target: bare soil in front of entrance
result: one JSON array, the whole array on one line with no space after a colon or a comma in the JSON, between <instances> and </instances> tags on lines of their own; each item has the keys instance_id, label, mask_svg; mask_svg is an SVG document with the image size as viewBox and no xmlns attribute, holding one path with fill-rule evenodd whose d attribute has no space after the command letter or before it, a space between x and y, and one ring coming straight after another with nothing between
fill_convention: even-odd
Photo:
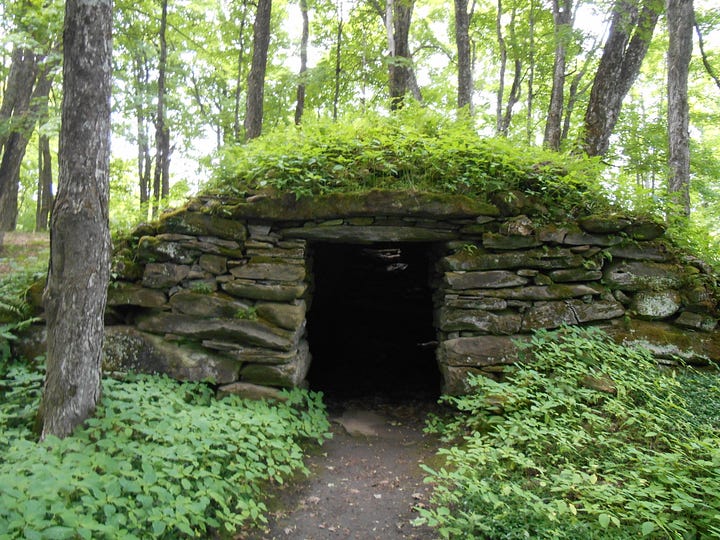
<instances>
[{"instance_id":1,"label":"bare soil in front of entrance","mask_svg":"<svg viewBox=\"0 0 720 540\"><path fill-rule=\"evenodd\" d=\"M328 403L334 437L310 456L308 464L311 474L307 479L301 478L279 489L270 504L271 512L268 527L264 530L244 531L235 538L246 540L325 540L334 539L389 540L398 539L433 540L439 537L432 529L411 524L417 516L416 508L429 504L431 486L423 482L424 474L419 463L433 463L438 441L423 432L427 414L436 411L438 406L431 402L414 402L392 403L375 400L358 400L350 402Z\"/></svg>"}]
</instances>

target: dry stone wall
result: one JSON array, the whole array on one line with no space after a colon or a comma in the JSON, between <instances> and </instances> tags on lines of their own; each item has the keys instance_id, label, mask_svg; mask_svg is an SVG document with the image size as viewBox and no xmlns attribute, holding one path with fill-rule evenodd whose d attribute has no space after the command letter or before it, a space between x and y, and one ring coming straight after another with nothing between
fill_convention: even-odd
<instances>
[{"instance_id":1,"label":"dry stone wall","mask_svg":"<svg viewBox=\"0 0 720 540\"><path fill-rule=\"evenodd\" d=\"M438 363L445 393L466 392L465 379L470 372L496 376L518 357L513 340L526 338L533 330L571 324L600 324L619 340L641 343L652 348L661 359L701 362L720 358L712 274L702 262L674 254L662 239L664 228L657 223L624 217L590 216L569 224L548 224L543 208L519 194L498 199L502 204L481 204L460 196L443 196L401 192L371 192L362 196L342 194L297 201L292 198L198 199L151 226L141 226L117 248L114 265L115 280L109 291L105 355L106 369L165 372L179 379L211 380L228 390L249 395L272 395L272 388L303 386L311 360L305 326L314 286L311 255L314 242L357 244L405 242L423 243L437 256L433 281Z\"/></svg>"}]
</instances>

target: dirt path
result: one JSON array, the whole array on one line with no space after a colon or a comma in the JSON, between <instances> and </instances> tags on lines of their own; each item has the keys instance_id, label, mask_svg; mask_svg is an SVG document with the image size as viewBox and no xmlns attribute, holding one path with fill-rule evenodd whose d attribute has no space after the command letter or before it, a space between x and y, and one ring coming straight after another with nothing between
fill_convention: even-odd
<instances>
[{"instance_id":1,"label":"dirt path","mask_svg":"<svg viewBox=\"0 0 720 540\"><path fill-rule=\"evenodd\" d=\"M325 443L309 460L310 479L283 488L275 502L279 508L271 513L268 530L246 532L237 538L248 540L318 540L335 539L388 540L398 539L433 540L438 536L428 527L415 527L410 523L417 515L413 508L427 503L431 488L423 482L423 473L418 462L432 460L436 446L436 441L423 433L425 416L436 406L426 403L409 403L399 404L356 402L330 406L333 439Z\"/></svg>"}]
</instances>

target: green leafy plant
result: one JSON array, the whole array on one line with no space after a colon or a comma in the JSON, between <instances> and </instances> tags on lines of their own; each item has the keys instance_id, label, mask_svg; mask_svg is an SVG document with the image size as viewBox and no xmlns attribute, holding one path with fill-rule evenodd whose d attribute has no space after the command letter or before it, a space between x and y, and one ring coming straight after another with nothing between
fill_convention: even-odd
<instances>
[{"instance_id":1,"label":"green leafy plant","mask_svg":"<svg viewBox=\"0 0 720 540\"><path fill-rule=\"evenodd\" d=\"M238 319L249 320L257 320L258 316L256 306L252 306L245 309L240 309L235 312L234 318Z\"/></svg>"},{"instance_id":2,"label":"green leafy plant","mask_svg":"<svg viewBox=\"0 0 720 540\"><path fill-rule=\"evenodd\" d=\"M481 138L467 120L454 121L425 109L410 106L388 117L373 114L340 122L306 120L302 125L275 130L247 144L226 149L219 173L210 189L220 193L241 195L260 190L290 192L299 197L339 191L350 192L364 191L376 188L417 190L461 194L484 198L489 192L518 190L537 196L557 209L572 211L605 201L594 178L598 167L595 161L558 154L531 147L521 147L506 140Z\"/></svg>"},{"instance_id":3,"label":"green leafy plant","mask_svg":"<svg viewBox=\"0 0 720 540\"><path fill-rule=\"evenodd\" d=\"M419 509L419 521L436 527L443 538L513 539L518 538L707 538L720 536L720 437L716 426L708 422L707 414L695 414L685 398L690 381L658 369L648 351L617 345L597 329L563 328L556 332L537 332L528 343L518 343L523 361L501 382L474 376L471 395L445 399L460 411L458 415L433 423L449 446L439 451L446 464L435 469L426 466L430 481L436 484L433 506Z\"/></svg>"},{"instance_id":4,"label":"green leafy plant","mask_svg":"<svg viewBox=\"0 0 720 540\"><path fill-rule=\"evenodd\" d=\"M194 292L200 294L209 294L213 292L213 288L211 284L205 281L195 281L190 284L190 289Z\"/></svg>"},{"instance_id":5,"label":"green leafy plant","mask_svg":"<svg viewBox=\"0 0 720 540\"><path fill-rule=\"evenodd\" d=\"M306 441L323 442L329 425L319 395L297 390L286 392L287 402L244 401L235 396L216 401L210 387L199 383L178 383L163 377L134 376L122 381L106 379L103 384L104 395L96 416L70 437L36 443L31 429L39 400L42 374L22 366L14 366L0 383L4 396L0 413L0 538L62 538L165 538L208 537L223 531L230 533L243 524L265 522L264 497L266 485L282 483L297 472L306 472L301 444Z\"/></svg>"}]
</instances>

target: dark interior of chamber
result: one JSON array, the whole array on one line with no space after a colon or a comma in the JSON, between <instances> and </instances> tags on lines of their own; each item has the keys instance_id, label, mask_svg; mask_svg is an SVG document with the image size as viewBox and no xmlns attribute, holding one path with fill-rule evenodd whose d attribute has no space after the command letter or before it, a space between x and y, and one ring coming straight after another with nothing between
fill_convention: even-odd
<instances>
[{"instance_id":1,"label":"dark interior of chamber","mask_svg":"<svg viewBox=\"0 0 720 540\"><path fill-rule=\"evenodd\" d=\"M440 377L435 356L436 334L433 323L433 307L431 281L433 263L431 246L424 244L402 243L362 245L319 243L312 246L312 263L314 283L308 319L308 335L312 359L308 378L311 389L324 392L328 397L337 399L371 397L398 399L437 399L440 389Z\"/></svg>"}]
</instances>

